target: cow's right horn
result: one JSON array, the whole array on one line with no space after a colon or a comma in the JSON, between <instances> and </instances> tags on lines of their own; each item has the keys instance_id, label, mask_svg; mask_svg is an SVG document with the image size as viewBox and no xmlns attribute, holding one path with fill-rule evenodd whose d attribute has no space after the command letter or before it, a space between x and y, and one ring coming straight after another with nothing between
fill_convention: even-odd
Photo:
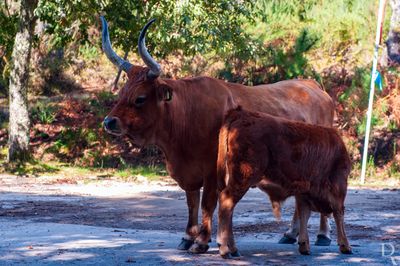
<instances>
[{"instance_id":1,"label":"cow's right horn","mask_svg":"<svg viewBox=\"0 0 400 266\"><path fill-rule=\"evenodd\" d=\"M144 62L150 70L147 75L151 78L155 78L158 77L161 73L161 68L159 64L152 58L147 49L145 45L145 38L146 32L148 28L155 20L156 19L152 19L144 26L140 33L139 39L138 42L138 50L139 54Z\"/></svg>"},{"instance_id":2,"label":"cow's right horn","mask_svg":"<svg viewBox=\"0 0 400 266\"><path fill-rule=\"evenodd\" d=\"M100 16L102 23L102 46L103 50L110 61L115 65L123 70L123 71L127 72L131 69L133 65L127 61L122 58L118 56L112 48L110 41L107 22L103 16Z\"/></svg>"}]
</instances>

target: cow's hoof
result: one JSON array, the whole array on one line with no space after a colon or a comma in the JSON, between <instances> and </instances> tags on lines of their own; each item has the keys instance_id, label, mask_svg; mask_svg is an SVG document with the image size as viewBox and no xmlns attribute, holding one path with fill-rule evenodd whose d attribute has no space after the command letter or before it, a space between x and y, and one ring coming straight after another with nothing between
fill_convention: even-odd
<instances>
[{"instance_id":1,"label":"cow's hoof","mask_svg":"<svg viewBox=\"0 0 400 266\"><path fill-rule=\"evenodd\" d=\"M277 243L281 244L292 244L296 243L297 239L296 241L296 238L292 238L285 235L279 240L280 241Z\"/></svg>"},{"instance_id":2,"label":"cow's hoof","mask_svg":"<svg viewBox=\"0 0 400 266\"><path fill-rule=\"evenodd\" d=\"M193 245L194 241L195 240L188 240L184 238L182 238L181 242L178 246L177 249L180 250L189 250L189 248Z\"/></svg>"},{"instance_id":3,"label":"cow's hoof","mask_svg":"<svg viewBox=\"0 0 400 266\"><path fill-rule=\"evenodd\" d=\"M299 243L299 250L300 254L305 255L309 255L311 254L309 245L305 242L301 243Z\"/></svg>"},{"instance_id":4,"label":"cow's hoof","mask_svg":"<svg viewBox=\"0 0 400 266\"><path fill-rule=\"evenodd\" d=\"M331 239L328 237L324 235L320 234L318 234L317 237L317 239L315 243L316 246L329 246L331 243Z\"/></svg>"},{"instance_id":5,"label":"cow's hoof","mask_svg":"<svg viewBox=\"0 0 400 266\"><path fill-rule=\"evenodd\" d=\"M210 246L206 244L194 243L193 243L189 249L189 252L197 254L206 253L208 251L209 247Z\"/></svg>"},{"instance_id":6,"label":"cow's hoof","mask_svg":"<svg viewBox=\"0 0 400 266\"><path fill-rule=\"evenodd\" d=\"M352 250L350 246L340 245L340 252L343 254L353 254Z\"/></svg>"}]
</instances>

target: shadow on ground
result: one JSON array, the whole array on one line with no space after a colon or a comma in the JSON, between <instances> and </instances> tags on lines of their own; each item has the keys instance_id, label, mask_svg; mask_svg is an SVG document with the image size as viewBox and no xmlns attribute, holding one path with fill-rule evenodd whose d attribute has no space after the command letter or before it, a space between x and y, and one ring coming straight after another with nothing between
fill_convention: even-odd
<instances>
[{"instance_id":1,"label":"shadow on ground","mask_svg":"<svg viewBox=\"0 0 400 266\"><path fill-rule=\"evenodd\" d=\"M61 186L47 186L20 190L9 188L0 189L0 265L57 265L61 263L71 265L120 265L134 263L141 265L174 265L178 264L197 265L253 265L257 264L290 265L300 264L307 265L321 264L326 265L371 264L379 265L392 263L392 258L400 262L400 198L399 191L350 189L347 197L346 226L349 238L354 250L354 255L340 255L336 243L335 225L332 232L333 241L331 247L317 247L312 245L312 256L302 256L297 253L297 245L282 245L276 244L282 234L286 230L293 212L293 200L288 201L283 210L283 222L276 222L273 217L270 206L265 195L257 190L250 191L240 203L235 211L234 228L238 246L243 256L239 260L227 261L220 258L214 241L210 244L211 248L207 254L195 255L176 250L184 231L187 217L186 203L184 193L175 187L133 188L130 193L123 184L120 188L100 186L94 194L89 185L65 185ZM317 233L319 218L315 213L309 221L310 241L313 242ZM385 250L382 255L382 244ZM214 237L216 227L214 222Z\"/></svg>"}]
</instances>

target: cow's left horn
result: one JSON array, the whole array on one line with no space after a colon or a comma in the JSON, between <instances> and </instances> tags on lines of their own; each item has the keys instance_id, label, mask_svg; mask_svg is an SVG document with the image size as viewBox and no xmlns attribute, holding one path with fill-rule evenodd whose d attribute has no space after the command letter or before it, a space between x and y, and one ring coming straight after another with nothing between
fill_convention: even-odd
<instances>
[{"instance_id":1,"label":"cow's left horn","mask_svg":"<svg viewBox=\"0 0 400 266\"><path fill-rule=\"evenodd\" d=\"M158 77L161 73L161 68L159 64L152 58L147 49L145 45L145 38L146 32L148 28L155 20L156 19L152 19L144 26L140 33L138 44L138 50L139 54L144 62L150 70L148 73L149 78L154 78Z\"/></svg>"},{"instance_id":2,"label":"cow's left horn","mask_svg":"<svg viewBox=\"0 0 400 266\"><path fill-rule=\"evenodd\" d=\"M122 58L118 56L112 48L110 41L107 22L103 16L101 16L102 26L102 46L103 50L110 61L115 65L120 68L124 71L127 72L131 69L133 65L127 61Z\"/></svg>"}]
</instances>

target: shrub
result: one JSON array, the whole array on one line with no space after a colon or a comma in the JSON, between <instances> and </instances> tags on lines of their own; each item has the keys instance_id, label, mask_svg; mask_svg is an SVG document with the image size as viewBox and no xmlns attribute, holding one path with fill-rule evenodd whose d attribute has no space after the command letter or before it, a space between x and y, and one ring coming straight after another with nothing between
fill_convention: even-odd
<instances>
[{"instance_id":1,"label":"shrub","mask_svg":"<svg viewBox=\"0 0 400 266\"><path fill-rule=\"evenodd\" d=\"M57 112L57 108L55 105L43 103L38 103L36 106L31 109L31 118L34 122L38 122L44 124L50 124L56 121Z\"/></svg>"}]
</instances>

